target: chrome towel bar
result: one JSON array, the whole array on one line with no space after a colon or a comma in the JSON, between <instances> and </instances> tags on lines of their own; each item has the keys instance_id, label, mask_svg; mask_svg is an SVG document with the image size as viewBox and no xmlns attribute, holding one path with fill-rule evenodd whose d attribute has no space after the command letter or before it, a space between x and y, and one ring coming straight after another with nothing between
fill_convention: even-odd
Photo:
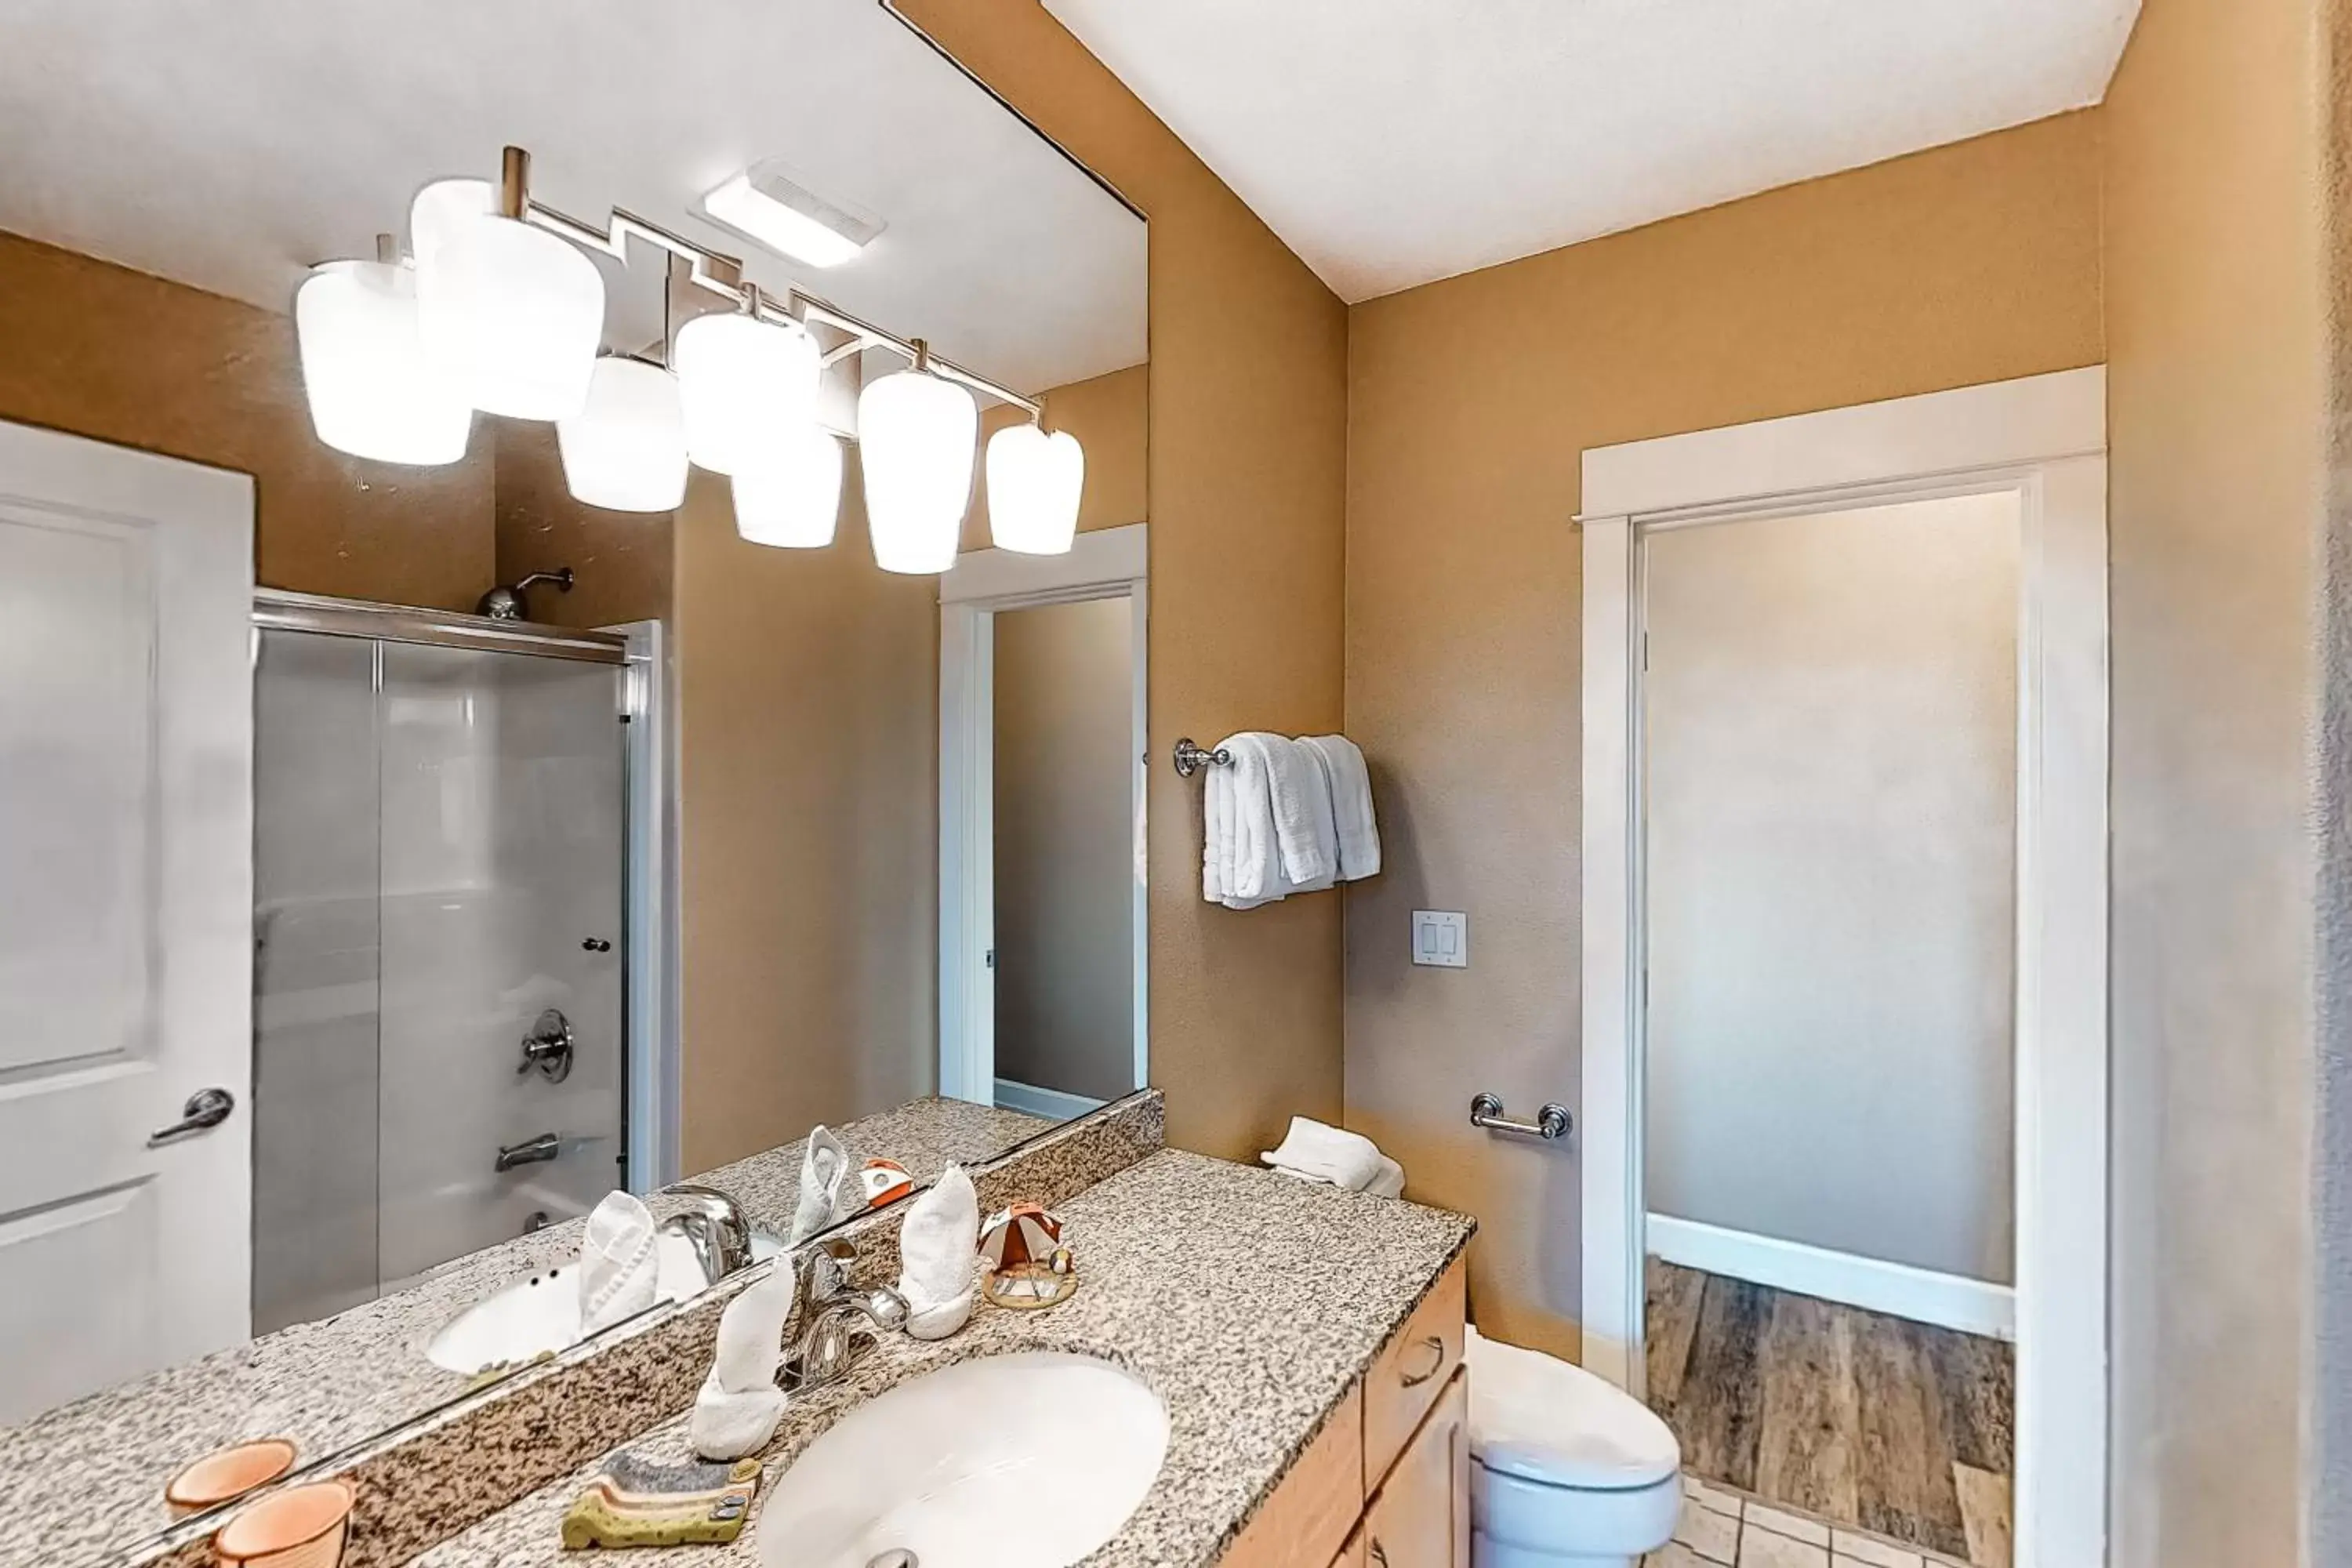
<instances>
[{"instance_id":1,"label":"chrome towel bar","mask_svg":"<svg viewBox=\"0 0 2352 1568\"><path fill-rule=\"evenodd\" d=\"M1503 1100L1490 1092L1480 1092L1471 1101L1469 1120L1472 1125L1487 1131L1553 1141L1566 1138L1573 1129L1572 1114L1559 1103L1547 1103L1541 1107L1534 1122L1522 1121L1506 1117Z\"/></svg>"}]
</instances>

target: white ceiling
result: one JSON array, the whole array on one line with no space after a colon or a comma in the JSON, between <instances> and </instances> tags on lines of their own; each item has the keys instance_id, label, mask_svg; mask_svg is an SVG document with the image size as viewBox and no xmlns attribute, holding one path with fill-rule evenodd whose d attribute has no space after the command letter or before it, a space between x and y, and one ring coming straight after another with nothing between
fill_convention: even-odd
<instances>
[{"instance_id":1,"label":"white ceiling","mask_svg":"<svg viewBox=\"0 0 2352 1568\"><path fill-rule=\"evenodd\" d=\"M783 157L822 195L883 217L889 226L857 260L805 277L814 293L1022 390L1037 390L1139 363L1147 356L1145 224L872 0L12 0L0 10L0 227L283 311L309 263L372 253L376 231L403 228L410 195L429 178L460 173L495 178L503 143L532 150L534 196L583 219L623 205L726 252L743 254L745 242L688 213L699 195L762 156ZM658 337L662 267L650 252L613 279L609 337L630 348ZM787 262L763 255L747 270L770 288L790 279Z\"/></svg>"},{"instance_id":2,"label":"white ceiling","mask_svg":"<svg viewBox=\"0 0 2352 1568\"><path fill-rule=\"evenodd\" d=\"M2138 9L2138 0L1045 0L1045 4L1343 298L1350 302L2095 102L2102 99Z\"/></svg>"}]
</instances>

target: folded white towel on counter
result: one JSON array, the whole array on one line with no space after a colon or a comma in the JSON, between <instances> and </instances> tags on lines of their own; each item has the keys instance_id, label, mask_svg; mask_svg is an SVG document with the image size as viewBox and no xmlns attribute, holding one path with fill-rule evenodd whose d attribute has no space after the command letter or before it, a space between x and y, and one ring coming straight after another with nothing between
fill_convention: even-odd
<instances>
[{"instance_id":1,"label":"folded white towel on counter","mask_svg":"<svg viewBox=\"0 0 2352 1568\"><path fill-rule=\"evenodd\" d=\"M898 1288L909 1307L906 1331L917 1340L940 1340L955 1332L969 1319L975 1301L980 1218L975 1188L961 1167L950 1164L936 1183L910 1205L900 1231L902 1270Z\"/></svg>"},{"instance_id":2,"label":"folded white towel on counter","mask_svg":"<svg viewBox=\"0 0 2352 1568\"><path fill-rule=\"evenodd\" d=\"M617 1190L607 1194L590 1214L583 1235L578 1278L582 1334L589 1336L653 1307L658 1291L659 1267L656 1221L646 1205L635 1195Z\"/></svg>"},{"instance_id":3,"label":"folded white towel on counter","mask_svg":"<svg viewBox=\"0 0 2352 1568\"><path fill-rule=\"evenodd\" d=\"M795 1246L844 1216L843 1188L849 1173L850 1158L845 1146L824 1125L814 1126L806 1141L794 1215L787 1241Z\"/></svg>"},{"instance_id":4,"label":"folded white towel on counter","mask_svg":"<svg viewBox=\"0 0 2352 1568\"><path fill-rule=\"evenodd\" d=\"M1280 1148L1261 1153L1262 1162L1284 1173L1358 1191L1371 1191L1392 1179L1398 1192L1402 1188L1402 1172L1369 1138L1304 1117L1294 1116Z\"/></svg>"},{"instance_id":5,"label":"folded white towel on counter","mask_svg":"<svg viewBox=\"0 0 2352 1568\"><path fill-rule=\"evenodd\" d=\"M747 1457L766 1446L785 1410L786 1395L775 1382L786 1321L793 1309L794 1285L790 1255L777 1259L768 1277L739 1294L725 1309L717 1331L713 1365L698 1393L689 1422L689 1437L698 1454L719 1461Z\"/></svg>"},{"instance_id":6,"label":"folded white towel on counter","mask_svg":"<svg viewBox=\"0 0 2352 1568\"><path fill-rule=\"evenodd\" d=\"M1337 848L1337 874L1340 880L1353 880L1375 875L1381 870L1381 849L1367 766L1360 748L1343 735L1305 736L1300 742L1322 763L1329 789Z\"/></svg>"}]
</instances>

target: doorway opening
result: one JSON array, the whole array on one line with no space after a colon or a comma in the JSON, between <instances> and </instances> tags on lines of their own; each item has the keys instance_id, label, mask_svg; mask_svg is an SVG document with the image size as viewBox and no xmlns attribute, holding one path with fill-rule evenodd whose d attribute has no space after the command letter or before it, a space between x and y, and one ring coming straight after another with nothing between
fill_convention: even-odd
<instances>
[{"instance_id":1,"label":"doorway opening","mask_svg":"<svg viewBox=\"0 0 2352 1568\"><path fill-rule=\"evenodd\" d=\"M1760 1528L1824 1551L1842 1530L1886 1552L1908 1547L1988 1568L2102 1561L2105 1537L2105 766L2104 374L2094 369L1585 453L1584 1363L1649 1399L1677 1430L1700 1493L1730 1505L1693 1552Z\"/></svg>"},{"instance_id":2,"label":"doorway opening","mask_svg":"<svg viewBox=\"0 0 2352 1568\"><path fill-rule=\"evenodd\" d=\"M941 583L940 1093L1059 1121L1145 1086L1148 1081L1145 866L1142 853L1147 595L1146 525L1082 533L1069 555L1040 558L995 550L967 552Z\"/></svg>"}]
</instances>

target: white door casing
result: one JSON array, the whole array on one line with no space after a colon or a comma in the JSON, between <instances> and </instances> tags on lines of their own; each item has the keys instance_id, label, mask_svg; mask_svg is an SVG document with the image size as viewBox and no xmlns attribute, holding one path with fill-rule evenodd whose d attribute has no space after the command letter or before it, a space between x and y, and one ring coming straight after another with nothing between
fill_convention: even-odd
<instances>
[{"instance_id":1,"label":"white door casing","mask_svg":"<svg viewBox=\"0 0 2352 1568\"><path fill-rule=\"evenodd\" d=\"M247 1337L250 1299L251 702L252 483L248 477L47 431L0 423L0 1424ZM179 1121L192 1094L214 1087L235 1096L235 1110L219 1125L151 1147L151 1134Z\"/></svg>"},{"instance_id":2,"label":"white door casing","mask_svg":"<svg viewBox=\"0 0 2352 1568\"><path fill-rule=\"evenodd\" d=\"M1133 621L1133 742L1138 762L1130 804L1139 829L1144 803L1148 670L1148 523L1081 532L1066 555L1039 556L993 549L964 552L940 580L940 1094L983 1104L995 1104L993 932L993 615L1000 610L1122 595L1129 598ZM1148 893L1139 868L1132 894L1134 1087L1148 1083Z\"/></svg>"},{"instance_id":3,"label":"white door casing","mask_svg":"<svg viewBox=\"0 0 2352 1568\"><path fill-rule=\"evenodd\" d=\"M1643 1296L1642 844L1638 541L1645 528L2001 491L2017 494L2023 535L2020 645L2015 1158L2017 1373L2014 1540L2017 1568L2092 1568L2105 1562L2107 1420L2107 657L2105 370L2092 368L1586 451L1583 455L1581 921L1582 1363L1623 1386L1641 1391Z\"/></svg>"}]
</instances>

